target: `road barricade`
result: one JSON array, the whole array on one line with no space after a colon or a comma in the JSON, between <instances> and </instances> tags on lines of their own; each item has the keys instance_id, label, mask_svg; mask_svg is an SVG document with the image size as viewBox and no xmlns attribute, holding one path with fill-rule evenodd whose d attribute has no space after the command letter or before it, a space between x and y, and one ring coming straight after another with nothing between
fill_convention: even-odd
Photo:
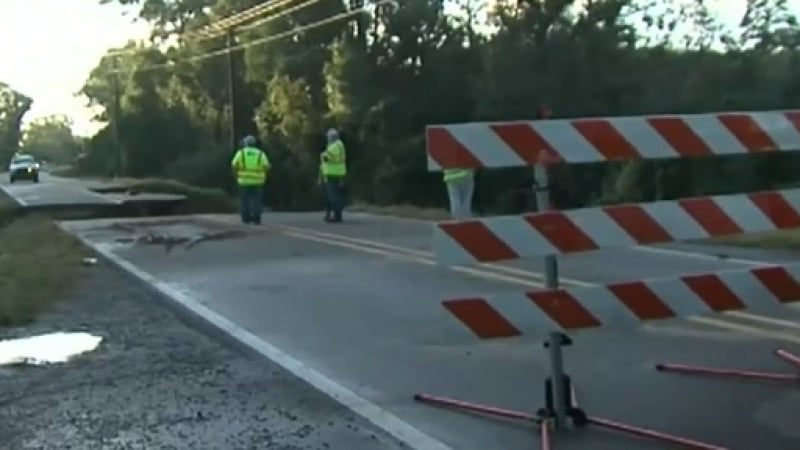
<instances>
[{"instance_id":1,"label":"road barricade","mask_svg":"<svg viewBox=\"0 0 800 450\"><path fill-rule=\"evenodd\" d=\"M562 348L573 342L564 332L609 325L616 326L708 313L767 308L769 304L783 304L800 301L800 263L661 279L615 283L604 286L558 289L556 264L547 270L549 290L444 300L443 307L481 339L511 337L550 330L545 346L550 354L551 375L544 380L544 406L534 414L475 404L426 394L415 395L417 401L539 425L542 449L552 449L551 432L573 426L592 425L691 449L724 449L718 446L587 415L576 403L571 378L564 373ZM541 210L548 208L548 165L644 159L663 159L800 150L800 111L774 111L681 115L475 123L429 126L426 131L428 167L431 172L449 168L491 168L534 166ZM701 239L800 227L800 188L741 194L713 196L560 211L542 211L521 215L441 222L434 225L433 246L438 260L445 264L475 264L542 256L554 263L556 255L612 248ZM798 382L799 375L736 371L660 363L656 368L663 371L724 375ZM776 355L800 370L800 357L780 348Z\"/></svg>"}]
</instances>

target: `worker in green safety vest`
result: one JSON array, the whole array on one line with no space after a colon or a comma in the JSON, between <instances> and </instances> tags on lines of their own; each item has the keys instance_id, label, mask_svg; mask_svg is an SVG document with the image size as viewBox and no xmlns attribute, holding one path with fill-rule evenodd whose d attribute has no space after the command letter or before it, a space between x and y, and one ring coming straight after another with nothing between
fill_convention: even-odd
<instances>
[{"instance_id":1,"label":"worker in green safety vest","mask_svg":"<svg viewBox=\"0 0 800 450\"><path fill-rule=\"evenodd\" d=\"M465 168L449 168L443 170L443 176L447 189L450 205L450 211L452 219L463 219L471 217L472 213L472 202L474 191L474 170Z\"/></svg>"},{"instance_id":2,"label":"worker in green safety vest","mask_svg":"<svg viewBox=\"0 0 800 450\"><path fill-rule=\"evenodd\" d=\"M337 223L342 222L342 212L344 205L344 182L347 174L346 155L345 147L340 138L338 131L334 129L329 129L326 134L327 142L327 146L320 156L320 166L321 178L324 188L326 203L326 212L324 220L330 223Z\"/></svg>"},{"instance_id":3,"label":"worker in green safety vest","mask_svg":"<svg viewBox=\"0 0 800 450\"><path fill-rule=\"evenodd\" d=\"M261 224L263 203L263 189L271 164L265 152L256 147L256 139L252 136L246 136L242 141L242 148L237 150L231 161L232 170L238 184L241 202L240 207L241 219L244 224Z\"/></svg>"}]
</instances>

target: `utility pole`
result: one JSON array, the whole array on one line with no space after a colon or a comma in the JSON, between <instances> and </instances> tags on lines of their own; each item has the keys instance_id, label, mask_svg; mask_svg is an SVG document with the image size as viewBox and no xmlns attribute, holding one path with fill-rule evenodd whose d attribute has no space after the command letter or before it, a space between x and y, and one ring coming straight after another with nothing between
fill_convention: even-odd
<instances>
[{"instance_id":1,"label":"utility pole","mask_svg":"<svg viewBox=\"0 0 800 450\"><path fill-rule=\"evenodd\" d=\"M119 122L121 115L121 96L119 78L119 69L117 55L112 56L112 84L113 94L112 115L110 119L114 137L114 142L117 153L117 176L121 176L127 173L127 158L121 140Z\"/></svg>"},{"instance_id":2,"label":"utility pole","mask_svg":"<svg viewBox=\"0 0 800 450\"><path fill-rule=\"evenodd\" d=\"M230 147L230 151L234 151L237 147L236 130L236 104L235 97L236 93L235 78L235 70L233 54L234 40L234 32L233 28L227 28L227 55L228 75L227 79L230 114L229 121Z\"/></svg>"}]
</instances>

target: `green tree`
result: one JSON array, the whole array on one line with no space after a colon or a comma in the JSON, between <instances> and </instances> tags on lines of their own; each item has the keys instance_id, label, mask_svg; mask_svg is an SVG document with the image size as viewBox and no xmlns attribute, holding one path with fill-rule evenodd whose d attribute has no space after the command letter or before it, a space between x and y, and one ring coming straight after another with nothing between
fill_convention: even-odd
<instances>
[{"instance_id":1,"label":"green tree","mask_svg":"<svg viewBox=\"0 0 800 450\"><path fill-rule=\"evenodd\" d=\"M27 125L24 130L21 147L22 151L33 155L40 159L59 164L67 164L73 162L80 152L81 148L80 140L73 135L71 121L66 116L53 115L34 120Z\"/></svg>"},{"instance_id":2,"label":"green tree","mask_svg":"<svg viewBox=\"0 0 800 450\"><path fill-rule=\"evenodd\" d=\"M726 24L715 18L704 0L522 0L489 12L481 0L411 0L369 8L369 12L347 16L370 2L325 0L301 7L302 2L274 2L270 17L261 16L235 30L233 112L228 94L228 69L224 35L201 40L191 31L265 2L254 0L116 0L140 7L140 18L153 25L153 43L129 46L116 59L119 75L120 112L115 115L110 55L102 59L83 91L101 111L100 119L116 124L132 175L172 176L207 185L231 186L227 169L230 114L237 116L235 135L258 133L275 163L269 200L276 208L313 208L319 204L314 186L325 128L339 127L348 149L350 195L366 202L441 205L445 200L440 176L428 174L425 167L424 130L427 124L491 120L532 120L542 104L549 106L557 117L691 113L731 110L795 108L800 101L800 29L785 0L750 0L740 23ZM561 166L553 169L556 206L575 207L597 202L641 201L760 188L796 182L800 157L792 153L762 156ZM512 212L526 207L530 193L530 168L479 173L478 201L482 210ZM105 128L88 143L87 166L106 167L116 151L113 128Z\"/></svg>"},{"instance_id":3,"label":"green tree","mask_svg":"<svg viewBox=\"0 0 800 450\"><path fill-rule=\"evenodd\" d=\"M22 135L21 126L24 115L29 111L32 104L32 99L21 93L13 89L7 84L0 82L0 161L7 161L19 148Z\"/></svg>"}]
</instances>

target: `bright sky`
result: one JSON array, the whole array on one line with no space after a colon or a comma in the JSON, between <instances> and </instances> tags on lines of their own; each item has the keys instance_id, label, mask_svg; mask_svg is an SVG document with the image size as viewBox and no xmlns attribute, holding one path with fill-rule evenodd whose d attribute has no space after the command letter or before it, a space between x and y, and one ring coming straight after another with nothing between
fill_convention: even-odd
<instances>
[{"instance_id":1,"label":"bright sky","mask_svg":"<svg viewBox=\"0 0 800 450\"><path fill-rule=\"evenodd\" d=\"M115 5L99 5L99 0L0 0L0 53L2 60L0 67L0 80L35 99L32 109L25 121L52 114L65 114L72 118L76 134L92 135L99 127L91 122L92 113L85 107L86 99L74 96L107 49L124 44L128 39L145 37L148 33L145 23L133 24L131 12ZM743 12L746 0L711 0L720 19L736 22ZM800 0L788 0L794 10L800 12Z\"/></svg>"},{"instance_id":2,"label":"bright sky","mask_svg":"<svg viewBox=\"0 0 800 450\"><path fill-rule=\"evenodd\" d=\"M132 15L124 16L125 10L115 5L99 5L99 0L0 0L0 80L34 99L32 110L25 116L26 121L52 114L65 114L72 118L76 133L85 135L94 133L98 127L90 122L91 112L85 107L86 99L75 95L83 85L88 75L108 48L121 45L131 38L145 37L148 33L145 24L132 24Z\"/></svg>"}]
</instances>

